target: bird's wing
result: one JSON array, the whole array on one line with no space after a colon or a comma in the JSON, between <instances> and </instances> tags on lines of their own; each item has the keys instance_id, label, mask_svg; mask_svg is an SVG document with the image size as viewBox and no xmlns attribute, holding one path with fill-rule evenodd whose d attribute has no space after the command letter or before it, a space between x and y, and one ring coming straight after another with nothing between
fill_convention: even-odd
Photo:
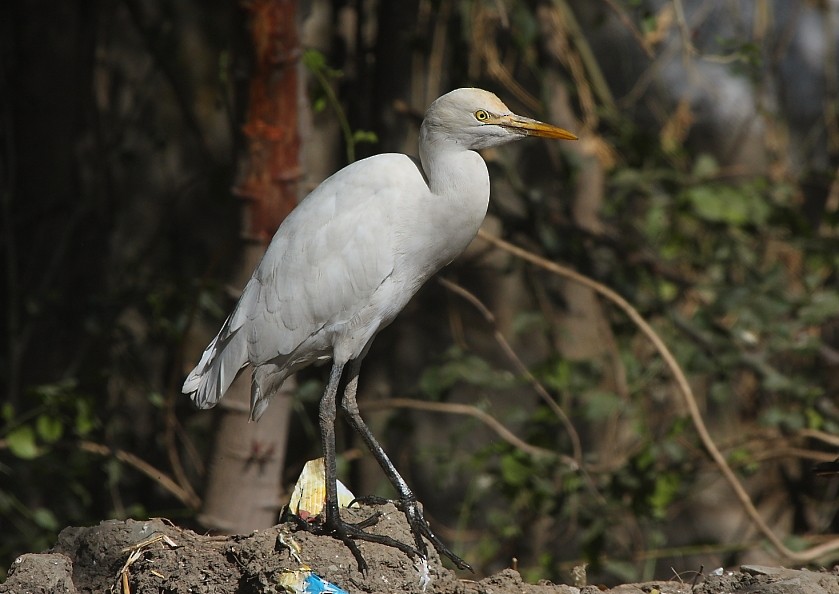
<instances>
[{"instance_id":1,"label":"bird's wing","mask_svg":"<svg viewBox=\"0 0 839 594\"><path fill-rule=\"evenodd\" d=\"M359 161L343 169L325 181L296 208L282 224L244 292L230 320L231 330L247 326L249 360L258 365L295 350L308 338L325 327L348 323L370 303L372 295L393 271L396 246L394 242L394 218L400 215L400 202L410 191L411 195L427 190L421 174L414 162L404 155L386 154Z\"/></svg>"}]
</instances>

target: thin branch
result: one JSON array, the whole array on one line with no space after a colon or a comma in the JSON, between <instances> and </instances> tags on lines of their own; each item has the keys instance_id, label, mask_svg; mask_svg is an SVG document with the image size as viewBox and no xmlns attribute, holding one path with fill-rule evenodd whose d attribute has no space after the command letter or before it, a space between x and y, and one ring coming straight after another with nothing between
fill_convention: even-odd
<instances>
[{"instance_id":1,"label":"thin branch","mask_svg":"<svg viewBox=\"0 0 839 594\"><path fill-rule=\"evenodd\" d=\"M519 374L523 376L541 398L562 423L571 441L576 468L582 468L582 449L579 437L571 421L562 409L550 395L547 390L520 359L504 336L498 328L495 317L489 309L473 294L464 288L440 276L438 280L443 286L467 300L475 307L492 327L494 338Z\"/></svg>"},{"instance_id":2,"label":"thin branch","mask_svg":"<svg viewBox=\"0 0 839 594\"><path fill-rule=\"evenodd\" d=\"M558 458L574 470L578 468L577 462L569 457L541 447L531 445L520 439L490 414L472 405L453 403L423 401L405 398L391 398L384 400L370 401L358 404L363 410L368 411L398 408L418 410L468 416L472 417L482 422L502 439L516 448L535 457L546 458Z\"/></svg>"},{"instance_id":3,"label":"thin branch","mask_svg":"<svg viewBox=\"0 0 839 594\"><path fill-rule=\"evenodd\" d=\"M617 16L623 25L630 33L649 59L654 59L654 54L651 45L644 37L640 31L635 25L630 17L623 8L616 3L615 0L602 0Z\"/></svg>"},{"instance_id":4,"label":"thin branch","mask_svg":"<svg viewBox=\"0 0 839 594\"><path fill-rule=\"evenodd\" d=\"M326 73L325 67L319 64L317 60L311 59L307 60L307 56L315 55L304 53L303 61L309 68L309 72L315 76L322 90L329 105L331 106L340 126L345 145L345 152L348 163L353 163L355 160L355 142L350 124L345 112ZM314 53L315 50L308 50Z\"/></svg>"},{"instance_id":5,"label":"thin branch","mask_svg":"<svg viewBox=\"0 0 839 594\"><path fill-rule=\"evenodd\" d=\"M833 177L824 206L824 215L830 215L836 213L839 209L839 167L837 167ZM823 236L829 236L831 233L831 226L828 222L831 217L823 215L819 229L819 233Z\"/></svg>"},{"instance_id":6,"label":"thin branch","mask_svg":"<svg viewBox=\"0 0 839 594\"><path fill-rule=\"evenodd\" d=\"M581 75L575 79L578 85L583 81L590 85L602 106L610 112L614 112L616 108L615 102L609 86L591 47L584 34L583 29L577 20L573 11L565 0L554 0L554 4L561 17L561 24L570 39L585 70L587 77Z\"/></svg>"},{"instance_id":7,"label":"thin branch","mask_svg":"<svg viewBox=\"0 0 839 594\"><path fill-rule=\"evenodd\" d=\"M654 346L671 372L682 396L696 430L703 445L720 470L734 492L747 514L760 531L780 554L788 559L803 563L809 562L839 549L839 537L803 551L794 551L788 548L770 528L755 507L750 497L711 437L687 378L668 347L650 325L631 304L613 290L573 270L555 263L480 230L478 236L496 247L560 276L572 280L592 289L622 310L635 324Z\"/></svg>"},{"instance_id":8,"label":"thin branch","mask_svg":"<svg viewBox=\"0 0 839 594\"><path fill-rule=\"evenodd\" d=\"M809 429L805 428L798 431L798 435L802 437L814 439L820 441L829 445L839 447L839 436L814 429Z\"/></svg>"},{"instance_id":9,"label":"thin branch","mask_svg":"<svg viewBox=\"0 0 839 594\"><path fill-rule=\"evenodd\" d=\"M683 50L685 57L697 55L698 53L692 42L690 30L687 21L682 0L672 0L675 11L676 21L680 32Z\"/></svg>"},{"instance_id":10,"label":"thin branch","mask_svg":"<svg viewBox=\"0 0 839 594\"><path fill-rule=\"evenodd\" d=\"M778 447L774 448L764 449L757 452L753 453L749 462L760 462L768 460L796 458L813 462L832 462L836 457L837 454L803 448L795 447Z\"/></svg>"},{"instance_id":11,"label":"thin branch","mask_svg":"<svg viewBox=\"0 0 839 594\"><path fill-rule=\"evenodd\" d=\"M102 444L89 441L79 441L78 446L83 451L106 457L113 456L118 460L136 469L157 483L181 501L185 505L194 510L200 509L201 501L195 494L184 489L174 480L161 470L155 467L133 454L117 448L111 448Z\"/></svg>"}]
</instances>

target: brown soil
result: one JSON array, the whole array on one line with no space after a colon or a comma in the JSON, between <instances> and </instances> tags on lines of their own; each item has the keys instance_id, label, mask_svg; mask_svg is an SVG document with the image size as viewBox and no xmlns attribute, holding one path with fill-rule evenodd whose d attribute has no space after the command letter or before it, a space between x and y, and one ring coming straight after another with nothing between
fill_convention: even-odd
<instances>
[{"instance_id":1,"label":"brown soil","mask_svg":"<svg viewBox=\"0 0 839 594\"><path fill-rule=\"evenodd\" d=\"M359 546L370 568L366 575L361 574L349 550L337 540L294 530L291 525L282 525L245 536L206 537L174 526L162 519L143 521L107 521L93 527L65 529L52 549L46 553L21 555L12 565L6 583L0 586L0 593L64 594L99 593L167 594L171 593L254 594L296 592L285 585L305 575L306 569L351 593L528 594L594 594L605 590L592 586L576 587L547 583L525 584L518 573L509 569L479 581L466 579L443 567L432 550L426 574L430 581L423 590L422 568L399 550L359 541ZM724 592L775 594L839 594L839 572L814 572L752 566L718 576L708 576L695 585L675 581L621 586L605 591L620 594L660 593L665 594L716 594ZM391 504L379 508L385 515L372 530L409 543L411 538L403 517ZM370 509L352 510L351 520L359 521L371 513Z\"/></svg>"}]
</instances>

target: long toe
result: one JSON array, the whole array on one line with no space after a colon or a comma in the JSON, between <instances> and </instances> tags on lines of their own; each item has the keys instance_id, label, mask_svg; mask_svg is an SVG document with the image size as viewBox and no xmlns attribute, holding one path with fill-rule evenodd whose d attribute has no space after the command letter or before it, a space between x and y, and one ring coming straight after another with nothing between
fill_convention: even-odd
<instances>
[{"instance_id":1,"label":"long toe","mask_svg":"<svg viewBox=\"0 0 839 594\"><path fill-rule=\"evenodd\" d=\"M398 549L413 559L426 556L409 545L401 542L388 536L375 534L364 531L363 528L375 524L378 520L381 514L375 514L368 519L358 523L350 523L340 519L322 525L313 529L314 533L328 535L343 542L350 550L357 562L359 571L366 574L368 567L355 541L362 540Z\"/></svg>"},{"instance_id":2,"label":"long toe","mask_svg":"<svg viewBox=\"0 0 839 594\"><path fill-rule=\"evenodd\" d=\"M352 523L351 525L359 529L367 528L376 524L382 517L382 512L376 510L372 515L365 519L359 522Z\"/></svg>"},{"instance_id":3,"label":"long toe","mask_svg":"<svg viewBox=\"0 0 839 594\"><path fill-rule=\"evenodd\" d=\"M366 495L364 496L357 497L351 501L348 507L352 507L356 503L369 506L382 506L388 503L392 503L398 506L400 501L395 501L376 495Z\"/></svg>"},{"instance_id":4,"label":"long toe","mask_svg":"<svg viewBox=\"0 0 839 594\"><path fill-rule=\"evenodd\" d=\"M460 569L474 571L472 567L461 558L453 553L431 530L417 501L401 501L400 506L405 514L415 540L418 549L423 557L427 559L427 550L423 538L427 539L439 554L448 558Z\"/></svg>"}]
</instances>

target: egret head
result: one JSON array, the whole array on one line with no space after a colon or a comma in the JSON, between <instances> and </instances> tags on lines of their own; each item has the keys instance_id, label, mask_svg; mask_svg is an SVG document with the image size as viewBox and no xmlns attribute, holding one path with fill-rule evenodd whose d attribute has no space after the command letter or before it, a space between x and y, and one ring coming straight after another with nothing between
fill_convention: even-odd
<instances>
[{"instance_id":1,"label":"egret head","mask_svg":"<svg viewBox=\"0 0 839 594\"><path fill-rule=\"evenodd\" d=\"M428 109L423 120L421 135L428 142L452 142L472 151L500 145L529 136L573 140L578 137L564 129L515 114L494 94L477 88L462 88L451 91L435 100Z\"/></svg>"}]
</instances>

